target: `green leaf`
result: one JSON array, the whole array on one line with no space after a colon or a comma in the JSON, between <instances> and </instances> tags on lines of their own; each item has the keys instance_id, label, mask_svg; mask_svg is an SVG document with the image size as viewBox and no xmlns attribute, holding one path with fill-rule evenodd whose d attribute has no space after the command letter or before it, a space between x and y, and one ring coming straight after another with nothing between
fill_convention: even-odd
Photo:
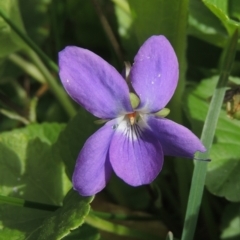
<instances>
[{"instance_id":1,"label":"green leaf","mask_svg":"<svg viewBox=\"0 0 240 240\"><path fill-rule=\"evenodd\" d=\"M229 14L231 18L234 18L238 21L240 21L240 1L236 0L229 0Z\"/></svg>"},{"instance_id":2,"label":"green leaf","mask_svg":"<svg viewBox=\"0 0 240 240\"><path fill-rule=\"evenodd\" d=\"M202 0L205 5L211 10L213 14L217 16L224 26L230 35L235 31L235 29L239 27L239 22L237 22L231 19L230 18L228 14L228 2L230 1L216 0Z\"/></svg>"},{"instance_id":3,"label":"green leaf","mask_svg":"<svg viewBox=\"0 0 240 240\"><path fill-rule=\"evenodd\" d=\"M0 194L6 196L10 196L22 198L31 201L55 205L60 205L64 197L69 190L71 185L65 173L65 168L63 163L53 149L53 145L56 141L60 133L65 125L54 123L46 123L42 124L33 124L21 129L3 133L0 136ZM11 206L2 205L0 211L0 221L7 234L9 228L17 235L24 236L38 227L45 217L49 215L49 212L40 211ZM24 237L18 239L26 239ZM18 231L13 230L17 229Z\"/></svg>"},{"instance_id":4,"label":"green leaf","mask_svg":"<svg viewBox=\"0 0 240 240\"><path fill-rule=\"evenodd\" d=\"M52 149L45 143L43 143L38 139L29 141L27 150L26 163L26 168L25 173L22 178L22 182L26 183L24 198L28 200L56 205L60 205L64 196L69 189L71 185L67 178L65 173L65 169L62 161L54 156Z\"/></svg>"},{"instance_id":5,"label":"green leaf","mask_svg":"<svg viewBox=\"0 0 240 240\"><path fill-rule=\"evenodd\" d=\"M224 124L224 131L228 131L223 133L226 138L226 140L221 143L214 144L211 150L211 154L212 162L209 164L207 177L206 182L209 191L218 196L222 196L226 198L230 201L240 201L240 193L239 189L240 177L239 173L240 169L240 151L238 141L239 143L239 134L235 134L234 130L239 131L239 127L231 129L232 132L229 132L226 127Z\"/></svg>"},{"instance_id":6,"label":"green leaf","mask_svg":"<svg viewBox=\"0 0 240 240\"><path fill-rule=\"evenodd\" d=\"M56 140L60 132L64 126L63 124L35 124L27 127L9 132L2 133L0 136L0 160L1 164L0 173L0 194L7 196L12 196L24 198L28 200L57 205L61 204L63 197L68 190L69 190L70 184L65 174L65 169L63 164L57 156L55 155L51 146Z\"/></svg>"},{"instance_id":7,"label":"green leaf","mask_svg":"<svg viewBox=\"0 0 240 240\"><path fill-rule=\"evenodd\" d=\"M154 0L150 1L138 0L139 1L132 0L128 0L131 10L134 22L133 23L134 30L140 45L149 37L152 35L156 35L161 34L166 36L171 42L175 42L177 36L181 30L185 29L185 25L183 29L181 24L185 24L186 19L178 18L179 14L180 14L180 10L183 6L185 1L180 2L178 3L171 0L167 1L163 0Z\"/></svg>"},{"instance_id":8,"label":"green leaf","mask_svg":"<svg viewBox=\"0 0 240 240\"><path fill-rule=\"evenodd\" d=\"M60 132L64 129L65 125L66 124L52 123L44 123L42 124L34 124L30 125L25 129L21 129L24 131L29 135L31 139L34 138L39 138L41 141L46 143L50 145L51 144L55 143L58 138Z\"/></svg>"},{"instance_id":9,"label":"green leaf","mask_svg":"<svg viewBox=\"0 0 240 240\"><path fill-rule=\"evenodd\" d=\"M215 134L215 139L210 153L210 157L212 160L208 165L208 171L206 180L206 184L210 192L216 195L224 197L231 201L240 201L239 186L240 179L239 175L240 167L240 151L239 147L240 131L240 121L234 120L228 118L225 110L221 110ZM211 95L217 83L218 76L203 80L200 84L190 90L187 95L185 108L193 127L194 132L199 134L203 125L208 108Z\"/></svg>"},{"instance_id":10,"label":"green leaf","mask_svg":"<svg viewBox=\"0 0 240 240\"><path fill-rule=\"evenodd\" d=\"M32 209L3 205L0 206L0 240L12 239L21 240L32 240L43 239L54 240L61 239L73 230L82 225L85 217L88 214L90 207L89 203L92 201L92 197L84 198L80 196L75 191L70 191L64 200L63 206L53 213ZM72 239L95 240L99 239L99 235L97 230L88 226L84 226L71 233L66 239Z\"/></svg>"},{"instance_id":11,"label":"green leaf","mask_svg":"<svg viewBox=\"0 0 240 240\"><path fill-rule=\"evenodd\" d=\"M239 213L240 209L240 205L238 204L230 204L224 211L222 218L221 235L221 239L224 240L236 240L240 239L240 227L239 229L240 223L240 217Z\"/></svg>"},{"instance_id":12,"label":"green leaf","mask_svg":"<svg viewBox=\"0 0 240 240\"><path fill-rule=\"evenodd\" d=\"M90 208L90 204L94 197L82 197L75 191L71 190L64 199L63 206L53 213L49 217L45 219L41 226L29 236L28 240L46 240L44 239L53 240L57 240L61 239L69 234L73 230L81 226L84 222L84 218L88 215Z\"/></svg>"},{"instance_id":13,"label":"green leaf","mask_svg":"<svg viewBox=\"0 0 240 240\"><path fill-rule=\"evenodd\" d=\"M0 207L0 240L12 239L20 240L24 240L28 239L26 238L33 230L38 228L45 218L51 214L49 212L32 209L13 206L9 205L1 204Z\"/></svg>"},{"instance_id":14,"label":"green leaf","mask_svg":"<svg viewBox=\"0 0 240 240\"><path fill-rule=\"evenodd\" d=\"M18 37L7 23L0 17L0 46L1 50L0 53L0 57L4 57L8 55L8 54L16 51L20 49L24 44ZM16 25L20 30L24 32L24 28L23 25L18 6L18 1L12 0L3 0L5 1L0 1L0 10L4 12Z\"/></svg>"},{"instance_id":15,"label":"green leaf","mask_svg":"<svg viewBox=\"0 0 240 240\"><path fill-rule=\"evenodd\" d=\"M25 238L25 234L20 231L15 229L13 230L8 228L4 228L4 225L3 227L1 223L0 225L1 228L0 233L0 240L4 240L8 239L15 240L23 240Z\"/></svg>"},{"instance_id":16,"label":"green leaf","mask_svg":"<svg viewBox=\"0 0 240 240\"><path fill-rule=\"evenodd\" d=\"M189 22L188 33L200 39L221 47L225 46L227 39L227 32L217 17L204 5L202 1L196 0L190 0L189 13Z\"/></svg>"},{"instance_id":17,"label":"green leaf","mask_svg":"<svg viewBox=\"0 0 240 240\"><path fill-rule=\"evenodd\" d=\"M79 239L84 240L96 240L100 239L100 235L97 229L90 226L91 225L83 224L81 227L71 232L71 234L65 237L64 240L75 240Z\"/></svg>"}]
</instances>

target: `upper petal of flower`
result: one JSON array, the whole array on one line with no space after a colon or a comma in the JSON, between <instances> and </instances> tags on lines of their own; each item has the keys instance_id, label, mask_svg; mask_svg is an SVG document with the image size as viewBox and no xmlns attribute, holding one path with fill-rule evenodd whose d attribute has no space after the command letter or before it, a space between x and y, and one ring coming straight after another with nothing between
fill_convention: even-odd
<instances>
[{"instance_id":1,"label":"upper petal of flower","mask_svg":"<svg viewBox=\"0 0 240 240\"><path fill-rule=\"evenodd\" d=\"M164 155L176 156L181 157L192 158L197 151L204 152L207 151L201 142L190 130L185 127L170 120L163 118L157 118L154 116L147 116L147 122L156 136L160 142L164 153Z\"/></svg>"},{"instance_id":2,"label":"upper petal of flower","mask_svg":"<svg viewBox=\"0 0 240 240\"><path fill-rule=\"evenodd\" d=\"M178 61L175 53L171 45L167 39L163 36L152 36L142 45L134 59L134 63L131 69L130 75L130 79L132 83L134 89L138 95L141 101L138 109L144 109L141 111L148 112L156 112L165 107L171 98L176 88L178 80Z\"/></svg>"},{"instance_id":3,"label":"upper petal of flower","mask_svg":"<svg viewBox=\"0 0 240 240\"><path fill-rule=\"evenodd\" d=\"M147 129L135 124L131 127L127 126L125 122L122 122L118 127L112 139L109 152L110 159L113 169L117 175L127 183L133 186L137 186L151 183L156 177L162 168L163 162L163 153L159 141L152 135L151 130Z\"/></svg>"},{"instance_id":4,"label":"upper petal of flower","mask_svg":"<svg viewBox=\"0 0 240 240\"><path fill-rule=\"evenodd\" d=\"M102 190L106 185L112 173L112 169L111 165L109 161L109 157L108 153L110 144L114 131L112 127L114 125L115 119L107 123L91 136L88 139L84 145L78 157L77 161L73 175L73 185L74 189L78 191L80 195L85 196L90 196L95 194Z\"/></svg>"},{"instance_id":5,"label":"upper petal of flower","mask_svg":"<svg viewBox=\"0 0 240 240\"><path fill-rule=\"evenodd\" d=\"M65 89L72 98L90 112L97 117L107 119L116 117L119 113L131 112L132 108L130 103L128 86L122 77L113 66L109 65L105 60L88 50L72 46L67 47L59 53L59 63L60 73L59 71L60 78Z\"/></svg>"}]
</instances>

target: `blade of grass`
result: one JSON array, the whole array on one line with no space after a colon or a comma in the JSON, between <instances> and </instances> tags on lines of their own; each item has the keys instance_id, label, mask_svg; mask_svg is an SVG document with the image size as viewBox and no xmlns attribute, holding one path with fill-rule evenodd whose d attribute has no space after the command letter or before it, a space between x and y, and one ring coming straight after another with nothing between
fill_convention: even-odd
<instances>
[{"instance_id":1,"label":"blade of grass","mask_svg":"<svg viewBox=\"0 0 240 240\"><path fill-rule=\"evenodd\" d=\"M139 216L128 214L114 213L102 212L91 210L90 212L94 215L100 218L108 220L121 220L142 221L146 221L161 220L161 218L157 216Z\"/></svg>"},{"instance_id":2,"label":"blade of grass","mask_svg":"<svg viewBox=\"0 0 240 240\"><path fill-rule=\"evenodd\" d=\"M56 210L61 207L59 206L52 205L40 203L29 201L22 199L14 197L4 196L0 195L0 204L6 204L14 206L23 207L31 208L36 209L48 211L54 211Z\"/></svg>"},{"instance_id":3,"label":"blade of grass","mask_svg":"<svg viewBox=\"0 0 240 240\"><path fill-rule=\"evenodd\" d=\"M24 200L19 198L5 196L1 196L0 194L0 203L3 204L7 204L15 206L23 207L24 205Z\"/></svg>"},{"instance_id":4,"label":"blade of grass","mask_svg":"<svg viewBox=\"0 0 240 240\"><path fill-rule=\"evenodd\" d=\"M42 51L29 37L20 30L18 28L11 20L11 18L10 20L2 9L0 9L0 15L9 25L18 35L24 42L40 56L43 60L53 71L58 72L58 66Z\"/></svg>"},{"instance_id":5,"label":"blade of grass","mask_svg":"<svg viewBox=\"0 0 240 240\"><path fill-rule=\"evenodd\" d=\"M122 53L121 48L118 42L116 37L115 36L107 19L103 12L99 1L95 0L91 0L92 3L95 9L100 21L103 28L116 55L118 59L119 63L123 64L122 63L124 62L124 58Z\"/></svg>"},{"instance_id":6,"label":"blade of grass","mask_svg":"<svg viewBox=\"0 0 240 240\"><path fill-rule=\"evenodd\" d=\"M26 60L22 57L20 55L16 54L13 53L8 56L8 59L15 64L20 68L26 72L29 75L42 84L46 82L44 77L37 67L33 64L30 62Z\"/></svg>"},{"instance_id":7,"label":"blade of grass","mask_svg":"<svg viewBox=\"0 0 240 240\"><path fill-rule=\"evenodd\" d=\"M30 123L29 120L22 116L17 113L1 108L0 109L0 113L9 118L15 120L22 122L23 124L28 125Z\"/></svg>"},{"instance_id":8,"label":"blade of grass","mask_svg":"<svg viewBox=\"0 0 240 240\"><path fill-rule=\"evenodd\" d=\"M55 96L56 98L62 106L63 108L69 116L69 117L73 117L76 113L76 111L70 99L64 91L62 87L56 82L56 80L48 70L36 53L30 49L28 50L25 51L25 52L28 56L33 61L40 71L45 78L47 83L48 83L50 89Z\"/></svg>"},{"instance_id":9,"label":"blade of grass","mask_svg":"<svg viewBox=\"0 0 240 240\"><path fill-rule=\"evenodd\" d=\"M42 74L45 78L51 89L53 93L69 116L70 117L74 116L76 113L76 111L72 103L65 92L64 91L56 81L56 80L49 71L42 61L43 60L47 66L48 66L53 70L58 73L58 67L40 48L25 34L20 30L18 28L7 16L0 8L0 15L9 25L18 35L27 45L28 47L29 48L25 49L25 53L32 59Z\"/></svg>"},{"instance_id":10,"label":"blade of grass","mask_svg":"<svg viewBox=\"0 0 240 240\"><path fill-rule=\"evenodd\" d=\"M115 234L122 236L126 236L133 237L138 239L149 240L149 239L154 240L163 240L163 238L154 235L150 233L144 232L137 230L118 224L107 221L100 218L94 215L90 212L90 214L85 218L85 222L90 225L99 229Z\"/></svg>"},{"instance_id":11,"label":"blade of grass","mask_svg":"<svg viewBox=\"0 0 240 240\"><path fill-rule=\"evenodd\" d=\"M196 158L208 159L211 148L218 119L222 104L225 93L226 87L230 73L232 65L234 61L235 56L237 47L238 35L238 29L237 29L230 38L223 52L222 62L220 70L220 75L218 83L211 101L205 122L202 133L201 139L207 150L205 153L197 153ZM207 162L196 161L195 163L190 192L188 202L183 231L181 240L192 240L194 236L197 221L202 198L204 188L205 180L207 169Z\"/></svg>"}]
</instances>

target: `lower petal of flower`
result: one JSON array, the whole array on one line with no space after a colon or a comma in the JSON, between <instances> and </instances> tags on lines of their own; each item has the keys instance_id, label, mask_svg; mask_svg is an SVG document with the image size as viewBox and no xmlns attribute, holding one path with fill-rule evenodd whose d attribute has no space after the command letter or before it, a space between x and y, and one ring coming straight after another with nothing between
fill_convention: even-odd
<instances>
[{"instance_id":1,"label":"lower petal of flower","mask_svg":"<svg viewBox=\"0 0 240 240\"><path fill-rule=\"evenodd\" d=\"M128 121L122 121L116 129L111 142L109 153L111 163L114 170L117 175L127 183L133 186L137 186L151 183L155 179L162 168L163 162L163 154L161 146L159 142L147 127L142 126L140 122L136 124L131 125Z\"/></svg>"},{"instance_id":2,"label":"lower petal of flower","mask_svg":"<svg viewBox=\"0 0 240 240\"><path fill-rule=\"evenodd\" d=\"M198 151L205 152L206 150L198 137L193 134L190 130L183 126L165 118L158 118L154 116L149 115L147 118L147 122L151 129L160 142L164 153L164 155L176 156L180 157L193 158L194 154Z\"/></svg>"},{"instance_id":3,"label":"lower petal of flower","mask_svg":"<svg viewBox=\"0 0 240 240\"><path fill-rule=\"evenodd\" d=\"M110 177L112 172L112 168L109 159L109 148L112 137L114 133L113 127L116 120L111 120L102 127L89 138L84 145L78 157L77 161L73 175L73 188L78 191L80 195L85 196L90 196L95 194L102 190L106 185Z\"/></svg>"}]
</instances>

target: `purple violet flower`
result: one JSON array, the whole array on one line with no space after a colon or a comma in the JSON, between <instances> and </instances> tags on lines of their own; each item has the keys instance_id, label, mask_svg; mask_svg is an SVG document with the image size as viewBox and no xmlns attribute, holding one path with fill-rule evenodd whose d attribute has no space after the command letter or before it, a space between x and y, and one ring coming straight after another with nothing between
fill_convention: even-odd
<instances>
[{"instance_id":1,"label":"purple violet flower","mask_svg":"<svg viewBox=\"0 0 240 240\"><path fill-rule=\"evenodd\" d=\"M73 187L83 196L95 195L105 187L113 171L129 185L137 186L151 183L161 171L165 155L193 158L195 151L206 151L199 139L187 128L165 118L157 113L164 108L171 98L176 88L178 81L178 62L174 51L168 40L163 36L152 36L142 45L134 59L128 78L136 95L132 94L134 99L139 99L137 106L130 100L130 93L127 83L114 67L110 65L100 57L88 50L72 46L67 47L59 53L60 78L64 87L69 95L79 104L98 118L108 121L87 140L78 156L73 176Z\"/></svg>"}]
</instances>

